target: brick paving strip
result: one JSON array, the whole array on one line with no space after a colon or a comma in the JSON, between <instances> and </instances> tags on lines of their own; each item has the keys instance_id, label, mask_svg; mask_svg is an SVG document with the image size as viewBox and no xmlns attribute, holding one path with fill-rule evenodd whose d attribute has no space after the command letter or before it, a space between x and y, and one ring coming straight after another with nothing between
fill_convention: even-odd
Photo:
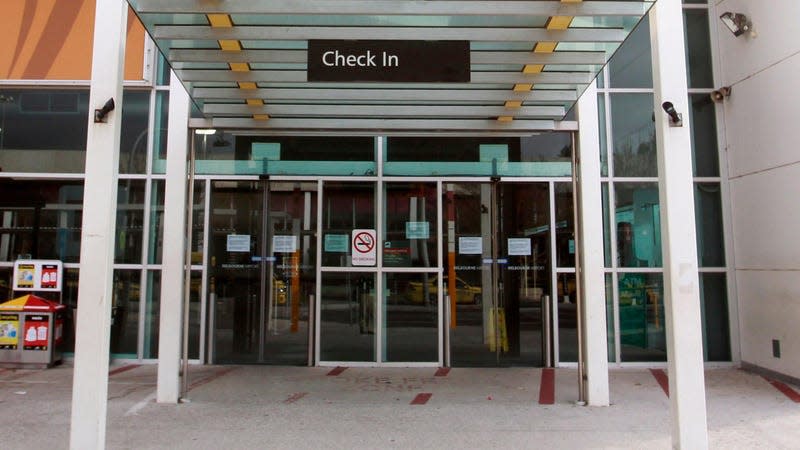
<instances>
[{"instance_id":1,"label":"brick paving strip","mask_svg":"<svg viewBox=\"0 0 800 450\"><path fill-rule=\"evenodd\" d=\"M550 405L555 403L554 369L550 368L544 368L542 371L539 396L539 404Z\"/></svg>"},{"instance_id":2,"label":"brick paving strip","mask_svg":"<svg viewBox=\"0 0 800 450\"><path fill-rule=\"evenodd\" d=\"M668 377L666 373L663 369L650 369L651 374L652 374L666 395L669 398L669 384Z\"/></svg>"},{"instance_id":3,"label":"brick paving strip","mask_svg":"<svg viewBox=\"0 0 800 450\"><path fill-rule=\"evenodd\" d=\"M112 376L140 367L140 365L138 364L128 364L130 365L125 365L117 368L110 371L108 375Z\"/></svg>"},{"instance_id":4,"label":"brick paving strip","mask_svg":"<svg viewBox=\"0 0 800 450\"><path fill-rule=\"evenodd\" d=\"M291 404L296 402L304 397L309 393L306 392L299 392L293 394L283 401L284 404Z\"/></svg>"},{"instance_id":5,"label":"brick paving strip","mask_svg":"<svg viewBox=\"0 0 800 450\"><path fill-rule=\"evenodd\" d=\"M791 400L796 403L800 403L800 394L788 385L782 382L775 380L770 379L762 376L765 380Z\"/></svg>"},{"instance_id":6,"label":"brick paving strip","mask_svg":"<svg viewBox=\"0 0 800 450\"><path fill-rule=\"evenodd\" d=\"M410 405L425 405L433 395L432 393L419 393L410 403Z\"/></svg>"},{"instance_id":7,"label":"brick paving strip","mask_svg":"<svg viewBox=\"0 0 800 450\"><path fill-rule=\"evenodd\" d=\"M229 367L220 370L207 377L198 380L190 384L188 388L189 391L193 389L209 383L216 380L229 373L236 369L236 367Z\"/></svg>"},{"instance_id":8,"label":"brick paving strip","mask_svg":"<svg viewBox=\"0 0 800 450\"><path fill-rule=\"evenodd\" d=\"M327 376L337 376L343 372L348 368L346 367L337 366L337 367L333 369L327 373Z\"/></svg>"}]
</instances>

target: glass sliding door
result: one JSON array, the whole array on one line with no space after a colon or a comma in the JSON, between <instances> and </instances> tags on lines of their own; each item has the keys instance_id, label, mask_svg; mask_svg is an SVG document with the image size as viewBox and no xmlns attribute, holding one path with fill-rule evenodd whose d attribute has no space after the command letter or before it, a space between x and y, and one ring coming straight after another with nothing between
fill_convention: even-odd
<instances>
[{"instance_id":1,"label":"glass sliding door","mask_svg":"<svg viewBox=\"0 0 800 450\"><path fill-rule=\"evenodd\" d=\"M450 317L448 322L451 365L543 365L543 305L551 290L549 187L547 183L445 183L444 205L447 236L444 292L448 294Z\"/></svg>"},{"instance_id":2,"label":"glass sliding door","mask_svg":"<svg viewBox=\"0 0 800 450\"><path fill-rule=\"evenodd\" d=\"M319 341L318 362L377 362L376 321L376 283L377 269L375 264L364 266L353 265L351 238L354 230L374 230L376 225L375 202L375 182L340 182L332 181L323 183L321 215L322 219L321 280L319 304Z\"/></svg>"},{"instance_id":3,"label":"glass sliding door","mask_svg":"<svg viewBox=\"0 0 800 450\"><path fill-rule=\"evenodd\" d=\"M214 363L251 363L306 364L308 360L309 330L309 298L315 292L316 280L316 183L236 181L212 182L209 281L211 312L211 356Z\"/></svg>"},{"instance_id":4,"label":"glass sliding door","mask_svg":"<svg viewBox=\"0 0 800 450\"><path fill-rule=\"evenodd\" d=\"M438 203L437 182L391 182L384 185L384 237L382 246L383 276L382 315L382 362L397 363L438 363L440 359L440 344L439 321L441 305L440 300L439 260Z\"/></svg>"},{"instance_id":5,"label":"glass sliding door","mask_svg":"<svg viewBox=\"0 0 800 450\"><path fill-rule=\"evenodd\" d=\"M266 305L263 323L261 360L265 362L303 365L308 363L309 329L309 313L310 301L316 290L316 259L317 183L313 182L269 181L266 202L267 208L265 237L267 253L261 255L260 268L262 272L261 295Z\"/></svg>"}]
</instances>

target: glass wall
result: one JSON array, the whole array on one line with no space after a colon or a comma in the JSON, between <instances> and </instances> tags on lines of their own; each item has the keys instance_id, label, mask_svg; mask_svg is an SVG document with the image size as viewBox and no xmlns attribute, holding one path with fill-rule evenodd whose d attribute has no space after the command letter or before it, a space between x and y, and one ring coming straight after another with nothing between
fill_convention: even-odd
<instances>
[{"instance_id":1,"label":"glass wall","mask_svg":"<svg viewBox=\"0 0 800 450\"><path fill-rule=\"evenodd\" d=\"M376 360L376 345L375 341L376 315L375 274L354 272L340 273L322 273L322 293L320 308L321 313L319 322L320 342L320 361L333 361L368 362Z\"/></svg>"},{"instance_id":2,"label":"glass wall","mask_svg":"<svg viewBox=\"0 0 800 450\"><path fill-rule=\"evenodd\" d=\"M604 239L606 270L607 322L609 337L609 361L616 362L665 361L663 302L663 270L659 197L654 118L662 112L654 110L649 21L644 20L624 43L604 70L598 96L602 171L602 189L604 216ZM687 73L691 108L688 114L691 121L693 166L695 178L695 205L705 356L707 360L731 360L729 333L722 202L715 108L709 96L714 86L711 59L708 3L702 0L684 1Z\"/></svg>"},{"instance_id":3,"label":"glass wall","mask_svg":"<svg viewBox=\"0 0 800 450\"><path fill-rule=\"evenodd\" d=\"M387 137L384 170L384 175L411 176L438 176L451 175L568 177L571 173L571 137L569 133L551 132L519 138L494 137L490 138L473 138Z\"/></svg>"},{"instance_id":4,"label":"glass wall","mask_svg":"<svg viewBox=\"0 0 800 450\"><path fill-rule=\"evenodd\" d=\"M74 349L74 315L77 304L83 201L83 175L85 168L89 99L89 82L77 82L74 87L56 88L33 83L29 86L0 87L0 302L11 298L11 265L19 258L56 259L64 262L64 288L61 299L68 307L68 323L65 332L65 351ZM111 351L116 358L157 358L158 320L160 287L164 181L152 168L153 154L165 156L169 82L167 65L159 59L159 75L152 84L126 82L122 100L117 106L122 118L119 170L112 298ZM203 271L195 271L192 284L190 353L194 359L200 355L201 295L200 282ZM202 247L205 181L196 184L194 221L201 228L194 238L195 243ZM24 177L14 176L20 173L29 173Z\"/></svg>"},{"instance_id":5,"label":"glass wall","mask_svg":"<svg viewBox=\"0 0 800 450\"><path fill-rule=\"evenodd\" d=\"M514 176L547 177L555 214L547 219L554 241L548 248L556 265L546 283L556 302L559 361L575 361L576 349L574 306L575 278L575 248L571 185L564 182L570 175L571 138L568 133L547 133L523 138L293 137L244 136L219 130L211 135L194 135L193 144L198 158L192 240L191 356L202 356L201 336L207 287L203 286L204 264L218 263L203 253L209 244L204 223L209 179L221 175L293 175L373 177L382 161L385 176ZM659 361L664 359L663 280L649 38L649 22L643 21L602 73L599 98L606 268L607 323L610 361ZM10 265L20 257L60 259L66 263L64 303L77 306L88 103L88 85L56 89L48 86L0 87L0 296L9 297ZM129 358L157 358L162 255L169 70L160 57L152 85L126 85L121 111L123 123L119 167L117 230L115 246L112 353ZM420 292L430 292L431 278L422 273L401 272L381 274L384 293L374 292L378 274L351 269L347 235L353 228L376 228L375 206L376 182L345 182L340 179L324 183L320 264L326 269L322 276L320 359L327 361L405 361L408 331L417 326L425 337L418 345L419 359L436 360L436 319L428 299L398 298L396 293L418 284ZM706 1L685 1L688 74L690 89L696 218L706 359L720 362L731 359L721 176L714 105L708 95L714 87ZM388 246L381 251L385 266L422 271L446 265L437 252L436 184L392 182L383 186L385 221L382 226ZM386 339L384 355L376 355L376 308L384 308ZM384 139L384 155L376 155L379 139ZM30 179L14 177L14 173L34 174Z\"/></svg>"}]
</instances>

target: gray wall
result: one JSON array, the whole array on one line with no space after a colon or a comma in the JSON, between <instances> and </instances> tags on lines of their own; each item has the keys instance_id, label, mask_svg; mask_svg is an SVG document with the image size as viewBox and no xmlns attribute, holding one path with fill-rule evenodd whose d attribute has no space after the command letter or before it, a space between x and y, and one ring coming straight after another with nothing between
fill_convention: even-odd
<instances>
[{"instance_id":1,"label":"gray wall","mask_svg":"<svg viewBox=\"0 0 800 450\"><path fill-rule=\"evenodd\" d=\"M751 17L757 36L743 35L736 38L719 21L717 34L722 84L733 86L732 96L722 105L730 193L736 287L738 292L741 354L742 361L800 379L800 235L800 88L800 39L797 22L800 12L800 2L793 0L750 1L746 0L722 0L717 3L717 16L726 11L741 12ZM780 340L781 358L772 357L772 339Z\"/></svg>"}]
</instances>

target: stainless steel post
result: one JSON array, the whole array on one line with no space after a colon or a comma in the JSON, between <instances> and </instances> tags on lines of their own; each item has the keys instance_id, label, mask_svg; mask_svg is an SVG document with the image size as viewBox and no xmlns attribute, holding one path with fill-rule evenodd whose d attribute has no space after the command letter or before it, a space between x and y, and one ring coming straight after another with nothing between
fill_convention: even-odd
<instances>
[{"instance_id":1,"label":"stainless steel post","mask_svg":"<svg viewBox=\"0 0 800 450\"><path fill-rule=\"evenodd\" d=\"M315 326L315 294L309 295L308 314L308 346L308 367L314 366L314 340L315 332L314 334Z\"/></svg>"},{"instance_id":2,"label":"stainless steel post","mask_svg":"<svg viewBox=\"0 0 800 450\"><path fill-rule=\"evenodd\" d=\"M501 348L502 342L500 338L500 318L499 279L498 256L499 254L497 234L499 233L498 212L498 190L499 178L495 177L492 181L491 186L491 213L492 231L491 235L492 279L492 309L494 333L493 337L494 341L496 357L496 363L500 361Z\"/></svg>"},{"instance_id":3,"label":"stainless steel post","mask_svg":"<svg viewBox=\"0 0 800 450\"><path fill-rule=\"evenodd\" d=\"M444 330L443 331L444 360L444 367L451 367L450 341L450 322L451 312L450 299L449 295L444 295L444 316L442 321Z\"/></svg>"},{"instance_id":4,"label":"stainless steel post","mask_svg":"<svg viewBox=\"0 0 800 450\"><path fill-rule=\"evenodd\" d=\"M584 326L582 314L584 300L581 281L581 243L579 239L581 234L579 217L578 184L577 176L578 170L578 164L576 146L575 132L571 132L571 142L572 150L571 154L573 211L574 231L573 235L575 250L575 274L576 296L576 315L578 350L578 382L579 394L578 403L585 404L585 374L583 328Z\"/></svg>"},{"instance_id":5,"label":"stainless steel post","mask_svg":"<svg viewBox=\"0 0 800 450\"><path fill-rule=\"evenodd\" d=\"M186 237L184 243L185 254L184 259L184 292L183 299L184 305L182 325L183 336L182 343L181 398L185 400L188 392L188 377L189 357L188 353L189 339L189 325L191 290L191 260L193 216L193 203L194 183L195 161L195 134L191 133L187 182L188 183L187 202Z\"/></svg>"},{"instance_id":6,"label":"stainless steel post","mask_svg":"<svg viewBox=\"0 0 800 450\"><path fill-rule=\"evenodd\" d=\"M552 358L552 345L551 338L552 340L551 324L552 320L551 307L551 300L549 295L543 295L541 308L542 312L542 322L543 328L542 333L543 337L542 344L542 349L544 357L544 367L553 367Z\"/></svg>"}]
</instances>

